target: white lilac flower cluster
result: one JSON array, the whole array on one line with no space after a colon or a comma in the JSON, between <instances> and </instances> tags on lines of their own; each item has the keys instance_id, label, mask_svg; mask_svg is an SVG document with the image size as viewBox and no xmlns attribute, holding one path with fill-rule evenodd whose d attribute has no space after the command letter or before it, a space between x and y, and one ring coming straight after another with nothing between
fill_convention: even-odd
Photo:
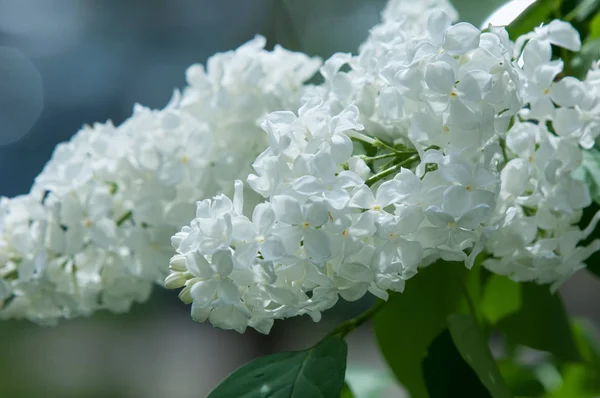
<instances>
[{"instance_id":1,"label":"white lilac flower cluster","mask_svg":"<svg viewBox=\"0 0 600 398\"><path fill-rule=\"evenodd\" d=\"M583 231L577 225L583 209L591 204L589 188L585 183L574 178L573 173L583 162L583 150L592 148L600 131L600 87L597 69L592 69L584 82L572 77L559 77L564 67L562 60L552 60L552 44L575 52L580 49L579 36L570 25L561 21L554 21L517 40L517 49L527 40L521 54L522 67L519 72L523 81L522 96L528 107L522 110L504 138L504 166L501 171L501 189L494 225L498 228L490 234L485 248L492 256L483 262L487 268L498 273L508 275L516 281L534 281L551 284L554 291L576 271L585 267L584 260L600 249L600 241L595 240L586 247L576 245L591 234L600 218L598 213Z\"/></svg>"},{"instance_id":2,"label":"white lilac flower cluster","mask_svg":"<svg viewBox=\"0 0 600 398\"><path fill-rule=\"evenodd\" d=\"M564 62L552 59L552 45L576 52L581 46L578 34L569 24L556 20L511 43L504 28L490 27L483 32L468 23L453 24L453 8L440 9L425 1L418 17L427 19L421 25L406 17L401 0L387 6L382 25L375 27L357 55L335 54L321 68L324 84L307 89L298 112L282 111L269 114L262 123L269 147L256 158L246 184L264 198L248 218L243 211L242 183L238 181L232 200L224 194L199 202L194 220L171 239L177 253L170 261L171 274L165 279L167 288L182 288L180 300L192 304L192 319L243 332L248 326L267 334L276 319L306 314L316 320L339 299L356 300L368 292L386 300L389 291L403 291L406 280L437 260L462 261L470 269L479 256L484 267L517 280L558 285L584 265L583 261L600 247L598 240L584 248L577 244L592 232L598 217L583 232L577 226L582 210L592 202L587 186L571 176L581 162L583 149L593 146L600 118L598 72L593 70L585 81L560 76Z\"/></svg>"},{"instance_id":3,"label":"white lilac flower cluster","mask_svg":"<svg viewBox=\"0 0 600 398\"><path fill-rule=\"evenodd\" d=\"M572 175L582 162L583 150L591 148L600 132L600 71L596 65L583 82L563 75L563 61L552 58L553 46L576 52L581 46L577 32L568 24L557 20L511 42L505 29L491 26L483 32L468 23L456 23L457 11L445 0L412 1L391 0L357 55L335 54L325 62L279 48L265 52L265 39L258 37L234 51L215 55L204 66L194 65L187 70L188 87L159 112L136 105L133 116L118 127L109 122L84 128L69 142L60 145L27 196L0 200L0 318L23 318L50 324L61 318L92 314L95 310L127 311L133 302L146 300L155 281L181 290L180 299L192 305L192 318L242 332L249 326L267 334L275 320L305 314L316 320L341 297L352 302L369 292L385 300L390 291L402 292L406 281L437 260L462 261L470 269L478 259L484 267L517 280L551 284L553 290L576 271L600 245L597 240L585 247L578 245L591 234L600 216L582 231L577 225L583 209L591 203L589 188ZM303 85L319 68L324 81L318 86Z\"/></svg>"},{"instance_id":4,"label":"white lilac flower cluster","mask_svg":"<svg viewBox=\"0 0 600 398\"><path fill-rule=\"evenodd\" d=\"M157 111L136 105L132 117L116 128L111 122L84 127L68 142L59 145L43 171L37 178L29 194L12 199L3 198L0 204L0 318L25 318L42 323L51 323L61 318L88 315L97 310L127 311L133 302L144 301L149 295L153 282L163 283L172 253L169 238L193 217L197 200L231 190L234 179L248 176L252 161L267 145L267 140L259 126L259 120L271 111L298 107L303 85L320 67L320 60L277 47L272 51L264 51L265 39L259 36L234 51L215 55L208 60L207 67L192 65L187 71L188 86L180 95L177 91L165 109Z\"/></svg>"}]
</instances>

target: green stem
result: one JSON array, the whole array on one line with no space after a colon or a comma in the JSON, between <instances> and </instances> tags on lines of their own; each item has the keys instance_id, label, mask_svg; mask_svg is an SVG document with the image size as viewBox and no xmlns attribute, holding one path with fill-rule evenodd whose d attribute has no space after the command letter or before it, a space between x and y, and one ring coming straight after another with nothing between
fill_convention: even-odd
<instances>
[{"instance_id":1,"label":"green stem","mask_svg":"<svg viewBox=\"0 0 600 398\"><path fill-rule=\"evenodd\" d=\"M506 140L503 138L502 137L499 141L499 145L500 145L505 164L506 163L508 162L508 158L506 148Z\"/></svg>"},{"instance_id":2,"label":"green stem","mask_svg":"<svg viewBox=\"0 0 600 398\"><path fill-rule=\"evenodd\" d=\"M380 300L370 308L366 311L356 317L349 320L343 323L327 335L327 337L336 336L344 337L351 332L366 322L370 319L382 309L389 301L391 297L391 293L387 301Z\"/></svg>"},{"instance_id":3,"label":"green stem","mask_svg":"<svg viewBox=\"0 0 600 398\"><path fill-rule=\"evenodd\" d=\"M362 141L370 145L376 145L377 140L370 137L362 133L354 131L350 131L347 133L348 137L356 139L360 141Z\"/></svg>"},{"instance_id":4,"label":"green stem","mask_svg":"<svg viewBox=\"0 0 600 398\"><path fill-rule=\"evenodd\" d=\"M373 144L375 147L384 148L396 153L400 153L400 151L389 144L377 138Z\"/></svg>"},{"instance_id":5,"label":"green stem","mask_svg":"<svg viewBox=\"0 0 600 398\"><path fill-rule=\"evenodd\" d=\"M393 158L379 167L379 170L385 170L394 165L396 164L397 158Z\"/></svg>"},{"instance_id":6,"label":"green stem","mask_svg":"<svg viewBox=\"0 0 600 398\"><path fill-rule=\"evenodd\" d=\"M396 157L399 155L396 153L387 153L385 154L380 155L369 157L370 156L361 155L360 158L366 162L370 161L374 161L378 160L385 159L392 157Z\"/></svg>"},{"instance_id":7,"label":"green stem","mask_svg":"<svg viewBox=\"0 0 600 398\"><path fill-rule=\"evenodd\" d=\"M398 170L404 165L408 163L418 159L418 155L414 155L397 164L392 166L387 169L380 172L372 176L365 181L366 186L371 186L375 183L384 178L392 174Z\"/></svg>"},{"instance_id":8,"label":"green stem","mask_svg":"<svg viewBox=\"0 0 600 398\"><path fill-rule=\"evenodd\" d=\"M131 218L133 214L131 210L129 210L124 214L116 221L116 225L119 226L123 224L126 221Z\"/></svg>"}]
</instances>

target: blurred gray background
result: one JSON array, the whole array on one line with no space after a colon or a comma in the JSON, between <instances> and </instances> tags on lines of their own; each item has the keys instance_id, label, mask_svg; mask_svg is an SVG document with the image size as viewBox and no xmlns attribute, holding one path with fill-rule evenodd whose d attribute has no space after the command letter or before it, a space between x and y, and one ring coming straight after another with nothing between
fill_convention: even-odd
<instances>
[{"instance_id":1,"label":"blurred gray background","mask_svg":"<svg viewBox=\"0 0 600 398\"><path fill-rule=\"evenodd\" d=\"M174 87L184 87L184 70L192 63L205 61L213 53L235 48L258 33L266 35L270 47L277 42L289 48L325 57L336 51L354 52L376 22L386 0L0 0L0 169L0 195L11 196L26 193L58 142L68 140L83 124L112 119L117 125L129 116L136 101L153 108L166 105ZM55 327L42 327L23 322L4 322L0 324L0 397L203 397L226 375L249 359L275 351L304 348L315 342L336 324L370 306L370 298L354 304L342 303L327 315L324 322L314 324L308 319L296 319L277 323L270 337L251 332L241 335L194 323L189 319L189 307L180 303L175 294L157 288L150 302L136 307L126 315L97 314L93 318L66 321ZM582 271L564 289L569 309L574 314L598 317L600 312L599 283ZM370 329L364 327L350 336L350 373L362 375L385 368L377 352ZM481 1L454 1L463 19L478 25L504 1L499 0ZM386 390L374 396L401 396L398 387L388 387L385 377L376 382Z\"/></svg>"}]
</instances>

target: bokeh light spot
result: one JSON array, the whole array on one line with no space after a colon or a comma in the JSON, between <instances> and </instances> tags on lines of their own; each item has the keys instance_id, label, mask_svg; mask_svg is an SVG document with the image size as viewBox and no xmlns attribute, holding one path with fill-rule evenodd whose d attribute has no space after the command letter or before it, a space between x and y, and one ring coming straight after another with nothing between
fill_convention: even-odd
<instances>
[{"instance_id":1,"label":"bokeh light spot","mask_svg":"<svg viewBox=\"0 0 600 398\"><path fill-rule=\"evenodd\" d=\"M42 79L40 74L30 60L23 54L15 49L7 47L0 47L0 145L5 145L19 140L29 132L41 114L43 106L43 94Z\"/></svg>"}]
</instances>

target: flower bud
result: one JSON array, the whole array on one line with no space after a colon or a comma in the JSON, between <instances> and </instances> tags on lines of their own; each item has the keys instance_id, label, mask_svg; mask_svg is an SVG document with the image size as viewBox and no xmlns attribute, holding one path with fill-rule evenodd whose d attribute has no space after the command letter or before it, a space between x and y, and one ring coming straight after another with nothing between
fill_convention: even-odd
<instances>
[{"instance_id":1,"label":"flower bud","mask_svg":"<svg viewBox=\"0 0 600 398\"><path fill-rule=\"evenodd\" d=\"M185 256L180 254L175 254L170 260L169 268L173 271L176 272L182 272L187 271Z\"/></svg>"},{"instance_id":2,"label":"flower bud","mask_svg":"<svg viewBox=\"0 0 600 398\"><path fill-rule=\"evenodd\" d=\"M179 298L184 304L188 304L192 303L193 299L191 295L191 288L194 284L188 284L188 285L184 287L178 296Z\"/></svg>"},{"instance_id":3,"label":"flower bud","mask_svg":"<svg viewBox=\"0 0 600 398\"><path fill-rule=\"evenodd\" d=\"M185 273L179 272L174 272L167 276L164 283L166 288L169 289L175 289L183 287L188 278L187 278Z\"/></svg>"}]
</instances>

